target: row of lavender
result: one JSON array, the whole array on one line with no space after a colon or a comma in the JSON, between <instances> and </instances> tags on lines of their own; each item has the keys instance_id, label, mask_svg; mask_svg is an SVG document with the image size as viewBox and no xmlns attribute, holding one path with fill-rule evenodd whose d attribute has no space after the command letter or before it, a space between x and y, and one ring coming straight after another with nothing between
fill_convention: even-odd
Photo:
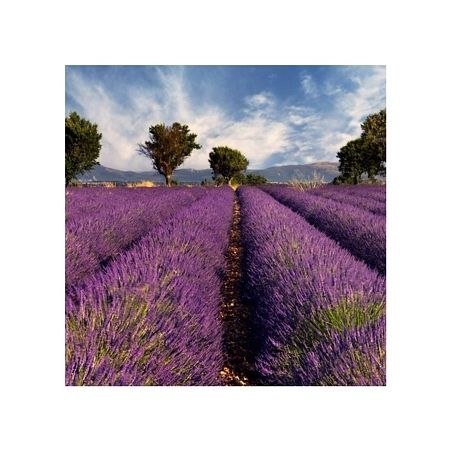
<instances>
[{"instance_id":1,"label":"row of lavender","mask_svg":"<svg viewBox=\"0 0 450 450\"><path fill-rule=\"evenodd\" d=\"M264 186L263 189L277 200L299 214L318 229L336 241L342 246L371 267L377 270L383 275L386 271L386 220L385 216L373 213L343 202L310 194L309 191L300 191L291 187L279 186Z\"/></svg>"},{"instance_id":2,"label":"row of lavender","mask_svg":"<svg viewBox=\"0 0 450 450\"><path fill-rule=\"evenodd\" d=\"M218 375L223 365L222 346L222 330L219 317L221 274L225 265L225 253L231 221L233 194L230 188L211 189L199 200L156 227L129 250L121 253L105 270L87 279L83 286L74 287L66 296L66 385L219 385Z\"/></svg>"},{"instance_id":3,"label":"row of lavender","mask_svg":"<svg viewBox=\"0 0 450 450\"><path fill-rule=\"evenodd\" d=\"M315 195L319 197L328 198L344 204L348 204L373 213L385 216L386 214L386 205L385 201L375 199L358 195L358 191L354 192L348 192L347 189L342 189L330 188L330 185L308 190L308 193Z\"/></svg>"},{"instance_id":4,"label":"row of lavender","mask_svg":"<svg viewBox=\"0 0 450 450\"><path fill-rule=\"evenodd\" d=\"M385 385L385 278L371 269L307 222L299 215L282 205L269 195L256 188L240 188L238 192L242 210L242 233L245 252L245 281L248 301L254 310L253 329L254 338L253 349L257 381L262 384L279 385Z\"/></svg>"},{"instance_id":5,"label":"row of lavender","mask_svg":"<svg viewBox=\"0 0 450 450\"><path fill-rule=\"evenodd\" d=\"M99 186L94 188L66 188L66 227L71 229L84 220L93 220L98 216L106 213L113 214L127 205L131 207L138 207L147 203L150 197L155 198L163 197L167 195L172 195L187 190L183 187L174 187L170 190L164 187L156 187L152 188L150 196L147 188L128 188L124 187L108 188ZM203 190L199 187L194 187L193 192L197 190Z\"/></svg>"},{"instance_id":6,"label":"row of lavender","mask_svg":"<svg viewBox=\"0 0 450 450\"><path fill-rule=\"evenodd\" d=\"M89 276L95 273L110 260L143 236L154 227L163 222L176 213L183 207L188 206L205 194L206 189L199 188L169 190L162 188L154 188L150 196L148 189L131 189L125 188L109 189L105 188L83 189L67 190L66 201L66 288L69 289Z\"/></svg>"},{"instance_id":7,"label":"row of lavender","mask_svg":"<svg viewBox=\"0 0 450 450\"><path fill-rule=\"evenodd\" d=\"M358 197L370 199L381 202L386 202L386 185L379 185L364 184L360 185L327 185L324 187L327 191L332 192L339 192Z\"/></svg>"}]
</instances>

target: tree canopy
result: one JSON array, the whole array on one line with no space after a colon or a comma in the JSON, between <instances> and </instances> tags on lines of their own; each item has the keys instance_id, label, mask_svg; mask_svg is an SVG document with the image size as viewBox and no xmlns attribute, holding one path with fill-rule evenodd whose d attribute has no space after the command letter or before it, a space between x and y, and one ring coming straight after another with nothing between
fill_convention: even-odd
<instances>
[{"instance_id":1,"label":"tree canopy","mask_svg":"<svg viewBox=\"0 0 450 450\"><path fill-rule=\"evenodd\" d=\"M385 165L386 161L386 110L384 109L377 113L369 115L361 125L362 131L360 138L348 142L337 154L339 161L339 169L342 174L333 181L336 183L352 183L356 184L361 181L362 175L365 173L372 182L377 175L385 175L386 171Z\"/></svg>"},{"instance_id":2,"label":"tree canopy","mask_svg":"<svg viewBox=\"0 0 450 450\"><path fill-rule=\"evenodd\" d=\"M248 159L238 150L223 146L221 146L212 148L213 151L209 153L209 163L213 173L213 179L217 179L221 175L225 182L229 184L231 183L231 179L242 171L246 170L249 163Z\"/></svg>"},{"instance_id":3,"label":"tree canopy","mask_svg":"<svg viewBox=\"0 0 450 450\"><path fill-rule=\"evenodd\" d=\"M166 185L171 186L173 171L184 162L185 159L191 154L194 149L200 149L202 146L195 142L197 135L190 132L188 125L182 125L175 121L171 126L167 126L163 123L154 125L149 127L149 131L150 139L143 144L138 144L137 152L151 159L153 163L153 168L165 177Z\"/></svg>"},{"instance_id":4,"label":"tree canopy","mask_svg":"<svg viewBox=\"0 0 450 450\"><path fill-rule=\"evenodd\" d=\"M341 173L342 180L356 184L361 181L361 177L364 171L362 160L362 146L363 144L361 138L347 142L345 146L341 148L337 155L340 161L339 166L339 170Z\"/></svg>"},{"instance_id":5,"label":"tree canopy","mask_svg":"<svg viewBox=\"0 0 450 450\"><path fill-rule=\"evenodd\" d=\"M92 168L97 164L96 160L98 159L101 147L101 142L102 134L97 132L97 124L93 123L86 119L80 117L76 112L72 112L69 116L65 118L65 182L66 186L74 179L76 175L80 174Z\"/></svg>"},{"instance_id":6,"label":"tree canopy","mask_svg":"<svg viewBox=\"0 0 450 450\"><path fill-rule=\"evenodd\" d=\"M263 176L250 173L248 174L239 173L232 178L232 182L237 184L244 185L260 185L265 184L267 183L267 179Z\"/></svg>"},{"instance_id":7,"label":"tree canopy","mask_svg":"<svg viewBox=\"0 0 450 450\"><path fill-rule=\"evenodd\" d=\"M385 175L386 149L386 110L384 109L377 113L368 116L361 126L363 131L361 137L364 145L363 158L363 166L368 175L369 179L373 179L377 174Z\"/></svg>"}]
</instances>

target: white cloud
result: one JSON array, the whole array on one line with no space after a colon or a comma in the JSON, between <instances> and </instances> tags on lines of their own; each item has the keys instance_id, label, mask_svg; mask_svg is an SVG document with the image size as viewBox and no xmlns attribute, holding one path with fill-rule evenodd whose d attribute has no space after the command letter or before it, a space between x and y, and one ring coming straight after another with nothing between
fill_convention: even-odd
<instances>
[{"instance_id":1,"label":"white cloud","mask_svg":"<svg viewBox=\"0 0 450 450\"><path fill-rule=\"evenodd\" d=\"M273 106L275 102L274 97L271 93L267 92L262 92L251 96L249 96L245 98L245 102L252 108L269 107Z\"/></svg>"},{"instance_id":2,"label":"white cloud","mask_svg":"<svg viewBox=\"0 0 450 450\"><path fill-rule=\"evenodd\" d=\"M344 115L347 117L349 130L354 135L359 135L361 131L360 125L366 116L385 107L385 67L374 67L369 73L364 76L360 75L350 75L351 79L357 84L356 90L345 93L338 98L337 107L341 109Z\"/></svg>"},{"instance_id":3,"label":"white cloud","mask_svg":"<svg viewBox=\"0 0 450 450\"><path fill-rule=\"evenodd\" d=\"M330 96L335 96L342 93L344 91L343 90L339 85L335 85L328 81L326 81L324 85L323 91L325 95Z\"/></svg>"},{"instance_id":4,"label":"white cloud","mask_svg":"<svg viewBox=\"0 0 450 450\"><path fill-rule=\"evenodd\" d=\"M148 139L148 127L154 123L179 121L188 124L192 132L196 133L202 148L194 151L182 167L201 169L208 168L208 154L214 146L224 145L241 150L250 159L250 168L262 168L270 164L296 164L324 160L335 160L337 151L349 140L357 137L360 133L360 123L365 116L382 108L385 102L384 68L376 68L362 73L349 73L356 85L355 90L346 92L339 86L325 86L325 92L332 101L332 106L321 111L316 102L306 104L280 104L272 93L264 91L245 98L241 116L238 120L221 106L207 100L199 104L189 97L183 70L173 68L158 71L158 83L151 82L146 88L133 86L120 95L128 100L126 108L113 98L101 84L86 80L80 74L68 71L67 88L71 96L84 110L79 112L98 124L103 135L100 161L104 166L126 170L150 170L151 162L136 152L137 143ZM317 86L309 75L305 84L311 95L317 92Z\"/></svg>"},{"instance_id":5,"label":"white cloud","mask_svg":"<svg viewBox=\"0 0 450 450\"><path fill-rule=\"evenodd\" d=\"M100 153L100 162L104 165L110 167L123 169L132 167L136 169L136 164L134 164L136 143L145 137L145 130L142 130L142 124L138 123L133 116L122 110L119 105L107 94L101 85L94 85L85 81L81 76L69 72L67 81L70 92L72 96L83 108L84 115L89 119L97 123L102 136L102 149Z\"/></svg>"},{"instance_id":6,"label":"white cloud","mask_svg":"<svg viewBox=\"0 0 450 450\"><path fill-rule=\"evenodd\" d=\"M103 135L100 162L106 166L120 169L137 170L148 170L152 164L136 152L137 142L144 142L147 138L148 126L152 123L170 123L177 121L188 123L191 131L198 135L197 141L203 146L200 150L195 150L182 166L199 169L208 167L208 154L214 146L224 145L240 149L250 159L252 168L263 167L265 160L276 150L286 150L288 145L287 135L288 125L265 116L274 104L274 98L270 93L262 92L246 99L249 108L241 120L235 121L220 108L212 105L206 105L195 109L187 96L182 73L158 71L162 91L154 89L141 90L131 89L129 95L132 107L125 110L107 94L101 85L95 85L72 73L68 78L68 86L71 96L83 107L85 116L97 123Z\"/></svg>"},{"instance_id":7,"label":"white cloud","mask_svg":"<svg viewBox=\"0 0 450 450\"><path fill-rule=\"evenodd\" d=\"M317 127L320 121L320 115L316 113L314 109L305 107L297 106L291 106L287 108L287 118L292 125L300 126Z\"/></svg>"},{"instance_id":8,"label":"white cloud","mask_svg":"<svg viewBox=\"0 0 450 450\"><path fill-rule=\"evenodd\" d=\"M301 79L301 85L305 94L312 97L316 97L318 94L318 88L311 75L303 75Z\"/></svg>"}]
</instances>

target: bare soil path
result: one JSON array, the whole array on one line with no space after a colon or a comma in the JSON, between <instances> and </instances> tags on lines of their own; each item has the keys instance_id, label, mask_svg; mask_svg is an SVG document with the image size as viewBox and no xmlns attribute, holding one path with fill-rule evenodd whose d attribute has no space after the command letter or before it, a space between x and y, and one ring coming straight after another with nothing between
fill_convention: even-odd
<instances>
[{"instance_id":1,"label":"bare soil path","mask_svg":"<svg viewBox=\"0 0 450 450\"><path fill-rule=\"evenodd\" d=\"M251 311L249 305L245 301L243 293L242 271L243 265L243 250L240 225L241 221L240 207L238 199L235 194L233 209L233 216L229 244L227 252L227 265L222 290L223 301L221 315L224 325L224 339L223 343L225 359L225 364L220 376L225 385L238 386L250 385L252 376L250 348L250 325Z\"/></svg>"}]
</instances>

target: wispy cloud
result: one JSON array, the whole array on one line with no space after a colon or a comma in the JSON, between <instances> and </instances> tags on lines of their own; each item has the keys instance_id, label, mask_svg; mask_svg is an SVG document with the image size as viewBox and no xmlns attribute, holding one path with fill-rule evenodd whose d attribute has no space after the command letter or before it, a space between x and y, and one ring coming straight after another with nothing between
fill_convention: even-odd
<instances>
[{"instance_id":1,"label":"wispy cloud","mask_svg":"<svg viewBox=\"0 0 450 450\"><path fill-rule=\"evenodd\" d=\"M303 75L301 78L301 85L305 94L312 97L317 97L318 93L318 89L311 75Z\"/></svg>"},{"instance_id":2,"label":"wispy cloud","mask_svg":"<svg viewBox=\"0 0 450 450\"><path fill-rule=\"evenodd\" d=\"M268 89L250 93L241 99L241 104L234 107L214 100L207 95L199 99L190 88L192 82L184 68L154 68L148 81L137 83L124 83L116 90L100 79L95 79L75 70L68 70L67 77L68 110L74 104L81 114L97 123L103 135L100 162L107 167L132 170L148 170L151 166L150 162L135 151L138 143L148 139L148 127L154 123L178 121L189 124L190 129L197 134L202 148L193 152L183 166L193 168L208 168L208 154L214 146L225 145L240 149L249 159L251 168L262 168L268 165L306 163L322 160L335 160L336 152L349 140L358 136L360 132L360 122L365 116L382 108L385 102L384 69L376 67L363 71L344 69L342 76L351 79L353 88L344 89L338 81L321 82L313 79L312 75L303 76L302 85L307 97L282 99ZM326 107L319 101L323 93L328 99Z\"/></svg>"},{"instance_id":3,"label":"wispy cloud","mask_svg":"<svg viewBox=\"0 0 450 450\"><path fill-rule=\"evenodd\" d=\"M325 95L329 96L333 96L341 94L343 91L342 87L338 85L334 85L334 84L328 81L326 81L324 85L323 92Z\"/></svg>"},{"instance_id":4,"label":"wispy cloud","mask_svg":"<svg viewBox=\"0 0 450 450\"><path fill-rule=\"evenodd\" d=\"M269 92L263 92L250 96L245 97L245 101L250 108L257 109L263 107L271 107L273 106L275 102L273 94Z\"/></svg>"},{"instance_id":5,"label":"wispy cloud","mask_svg":"<svg viewBox=\"0 0 450 450\"><path fill-rule=\"evenodd\" d=\"M349 129L352 133L360 132L360 123L370 113L385 107L386 96L385 91L385 69L382 67L374 67L369 75L353 74L349 74L352 80L357 85L356 89L342 94L337 100L337 107L341 109L349 121L348 125Z\"/></svg>"}]
</instances>

